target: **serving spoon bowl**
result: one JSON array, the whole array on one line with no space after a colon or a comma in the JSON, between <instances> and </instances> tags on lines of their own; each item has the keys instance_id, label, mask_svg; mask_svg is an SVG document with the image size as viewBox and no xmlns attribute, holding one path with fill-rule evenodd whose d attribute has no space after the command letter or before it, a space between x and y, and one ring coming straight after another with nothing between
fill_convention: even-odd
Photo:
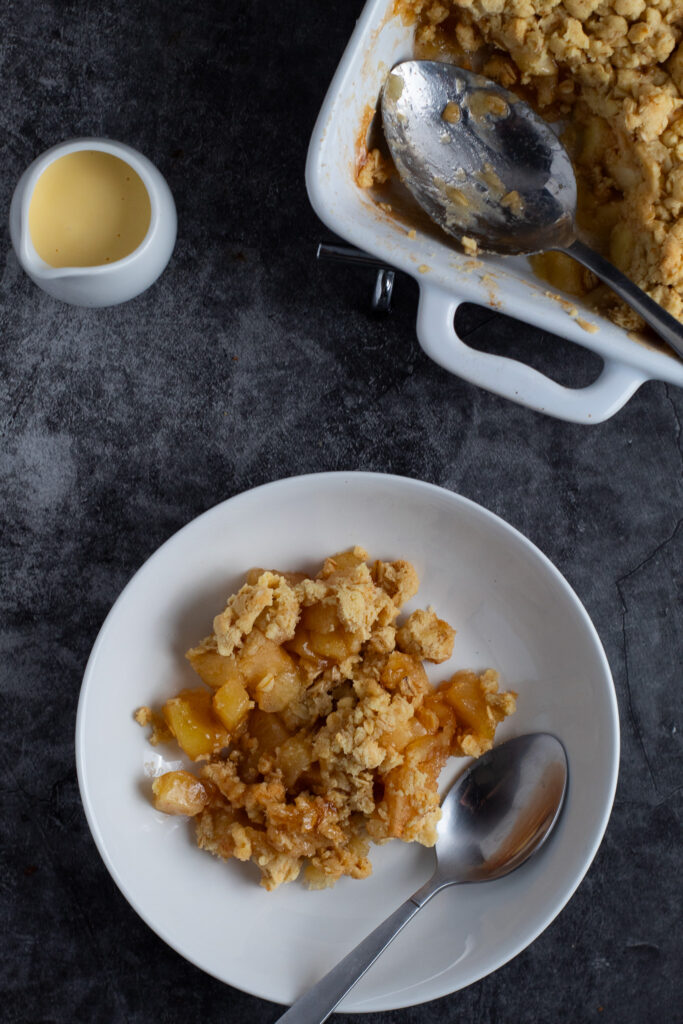
<instances>
[{"instance_id":1,"label":"serving spoon bowl","mask_svg":"<svg viewBox=\"0 0 683 1024\"><path fill-rule=\"evenodd\" d=\"M489 881L500 878L519 867L543 845L558 820L566 792L568 768L564 747L556 737L546 732L517 737L492 749L474 762L456 781L444 799L436 846L436 864L433 876L283 1015L277 1024L322 1024L348 991L355 985L400 931L435 894L452 885Z\"/></svg>"},{"instance_id":2,"label":"serving spoon bowl","mask_svg":"<svg viewBox=\"0 0 683 1024\"><path fill-rule=\"evenodd\" d=\"M431 219L469 248L505 255L536 253L551 250L562 251L586 266L628 303L670 347L683 357L683 326L614 266L576 237L577 182L568 153L549 125L514 94L486 78L450 64L431 61L406 61L394 66L385 83L380 101L385 138L402 181Z\"/></svg>"}]
</instances>

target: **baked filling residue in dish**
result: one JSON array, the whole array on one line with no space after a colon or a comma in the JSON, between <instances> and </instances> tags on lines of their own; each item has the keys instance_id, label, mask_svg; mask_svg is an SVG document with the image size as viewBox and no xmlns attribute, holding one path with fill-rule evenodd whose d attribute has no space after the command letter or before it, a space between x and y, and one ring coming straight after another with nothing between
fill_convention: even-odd
<instances>
[{"instance_id":1,"label":"baked filling residue in dish","mask_svg":"<svg viewBox=\"0 0 683 1024\"><path fill-rule=\"evenodd\" d=\"M683 0L396 0L396 12L415 25L416 57L450 61L488 76L530 102L543 117L564 123L563 139L573 160L579 185L578 221L582 236L679 320L683 319ZM643 326L636 313L619 300L588 271L562 253L548 253L531 258L536 272L556 287L583 297L621 326L631 330ZM367 187L385 182L392 169L379 150L372 150L361 158L358 184Z\"/></svg>"},{"instance_id":2,"label":"baked filling residue in dish","mask_svg":"<svg viewBox=\"0 0 683 1024\"><path fill-rule=\"evenodd\" d=\"M326 559L316 577L254 569L214 621L212 633L186 654L203 684L167 700L160 713L143 706L134 716L141 725L152 725L151 743L176 742L197 765L197 771L172 771L153 779L154 806L165 813L193 816L198 846L224 859L252 860L260 868L262 885L269 891L302 875L310 888L330 887L343 875L361 879L370 875L369 846L393 838L433 846L440 813L437 785L440 771L450 756L477 756L491 748L498 723L515 710L515 693L499 691L497 671L458 671L435 689L428 680L422 661L442 663L452 655L455 631L429 607L399 619L401 608L418 590L418 575L407 560L368 562L367 551L357 547Z\"/></svg>"}]
</instances>

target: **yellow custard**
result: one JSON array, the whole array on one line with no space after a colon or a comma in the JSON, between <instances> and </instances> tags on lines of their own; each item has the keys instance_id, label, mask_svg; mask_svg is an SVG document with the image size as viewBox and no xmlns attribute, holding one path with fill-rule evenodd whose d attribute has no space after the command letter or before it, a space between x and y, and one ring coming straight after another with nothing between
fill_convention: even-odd
<instances>
[{"instance_id":1,"label":"yellow custard","mask_svg":"<svg viewBox=\"0 0 683 1024\"><path fill-rule=\"evenodd\" d=\"M41 258L54 267L104 265L123 259L137 248L147 233L151 217L151 207L149 195L141 179L131 166L111 153L83 149L61 157L48 166L37 182L29 208L29 228L34 247Z\"/></svg>"}]
</instances>

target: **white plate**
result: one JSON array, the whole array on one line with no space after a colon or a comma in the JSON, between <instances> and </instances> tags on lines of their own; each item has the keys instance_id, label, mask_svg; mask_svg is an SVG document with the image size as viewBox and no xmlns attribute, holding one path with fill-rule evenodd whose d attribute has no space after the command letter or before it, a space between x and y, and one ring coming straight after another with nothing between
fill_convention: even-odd
<instances>
[{"instance_id":1,"label":"white plate","mask_svg":"<svg viewBox=\"0 0 683 1024\"><path fill-rule=\"evenodd\" d=\"M395 841L373 851L374 875L365 882L343 878L333 890L309 892L296 882L270 894L259 887L254 866L219 861L196 848L189 823L156 812L150 803L148 771L160 769L161 757L132 718L139 704L157 704L196 678L182 656L186 648L209 631L212 617L253 564L282 569L314 568L324 555L359 542L375 557L411 559L423 583L413 606L431 604L458 629L453 660L433 670L433 678L447 678L457 667L497 668L505 685L519 692L518 712L499 729L499 739L539 729L556 733L567 749L571 771L568 798L558 830L538 856L509 877L485 885L456 887L436 897L404 931L340 1007L347 1011L376 1011L407 1006L450 993L490 973L521 951L548 925L574 892L597 850L609 816L616 783L619 742L615 694L603 649L585 610L562 576L528 540L492 513L444 489L409 479L378 474L330 473L282 480L232 498L197 518L165 543L132 578L105 621L88 662L79 703L76 736L79 783L90 828L110 873L129 902L157 934L190 961L226 983L270 1000L291 1003L430 876L432 852ZM442 778L445 785L464 765L455 761Z\"/></svg>"}]
</instances>

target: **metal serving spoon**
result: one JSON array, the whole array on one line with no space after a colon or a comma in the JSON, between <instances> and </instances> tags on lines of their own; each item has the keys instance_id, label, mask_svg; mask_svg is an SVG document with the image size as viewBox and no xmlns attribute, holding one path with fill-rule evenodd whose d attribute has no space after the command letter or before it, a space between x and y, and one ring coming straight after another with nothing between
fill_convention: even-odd
<instances>
[{"instance_id":1,"label":"metal serving spoon","mask_svg":"<svg viewBox=\"0 0 683 1024\"><path fill-rule=\"evenodd\" d=\"M283 1015L277 1024L322 1024L344 996L360 979L400 931L436 893L451 885L497 879L516 869L543 844L557 821L566 791L568 769L565 749L557 738L546 732L518 737L496 747L475 761L454 784L443 801L436 846L436 867L431 879L405 902Z\"/></svg>"},{"instance_id":2,"label":"metal serving spoon","mask_svg":"<svg viewBox=\"0 0 683 1024\"><path fill-rule=\"evenodd\" d=\"M638 313L676 353L683 356L683 326L609 262L576 238L576 181L570 158L550 126L517 96L485 78L450 64L430 61L407 61L394 66L384 85L381 102L384 134L402 181L430 217L445 231L459 238L470 236L482 250L505 255L535 253L550 250L563 251L590 269Z\"/></svg>"}]
</instances>

